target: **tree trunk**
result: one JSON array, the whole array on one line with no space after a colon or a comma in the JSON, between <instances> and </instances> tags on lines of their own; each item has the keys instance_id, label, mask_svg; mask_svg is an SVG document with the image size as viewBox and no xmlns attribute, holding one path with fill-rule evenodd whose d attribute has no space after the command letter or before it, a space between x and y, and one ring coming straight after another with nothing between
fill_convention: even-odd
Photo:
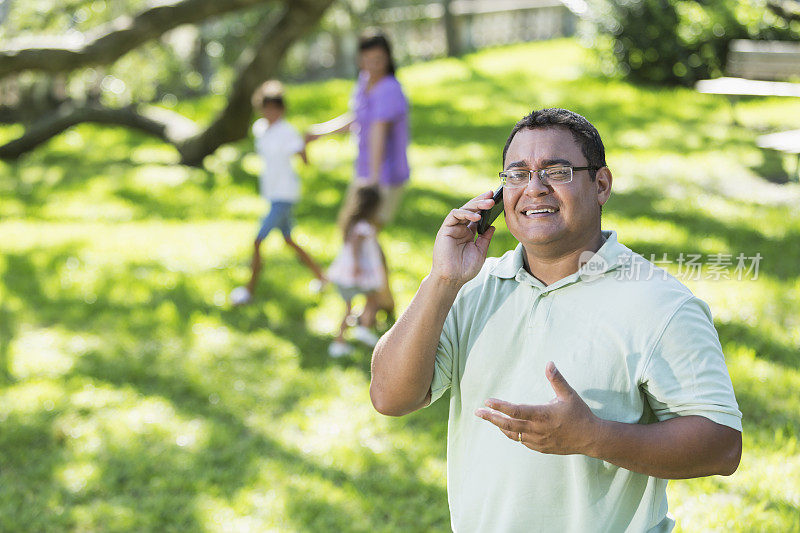
<instances>
[{"instance_id":1,"label":"tree trunk","mask_svg":"<svg viewBox=\"0 0 800 533\"><path fill-rule=\"evenodd\" d=\"M316 26L326 9L332 4L333 0L293 0L264 32L255 46L242 54L238 69L239 73L231 89L226 107L210 126L200 134L179 145L182 163L191 166L202 166L203 158L212 153L221 145L242 139L247 135L253 110L250 103L251 96L260 83L274 76L277 72L281 61L289 47L296 41Z\"/></svg>"},{"instance_id":2,"label":"tree trunk","mask_svg":"<svg viewBox=\"0 0 800 533\"><path fill-rule=\"evenodd\" d=\"M202 79L199 91L202 94L208 94L212 77L214 73L209 55L206 49L210 41L205 34L204 27L200 26L198 31L191 61L193 68L200 74Z\"/></svg>"},{"instance_id":3,"label":"tree trunk","mask_svg":"<svg viewBox=\"0 0 800 533\"><path fill-rule=\"evenodd\" d=\"M447 54L448 57L457 57L461 55L461 51L457 25L457 22L451 10L451 0L442 0L443 12L443 20L446 38Z\"/></svg>"}]
</instances>

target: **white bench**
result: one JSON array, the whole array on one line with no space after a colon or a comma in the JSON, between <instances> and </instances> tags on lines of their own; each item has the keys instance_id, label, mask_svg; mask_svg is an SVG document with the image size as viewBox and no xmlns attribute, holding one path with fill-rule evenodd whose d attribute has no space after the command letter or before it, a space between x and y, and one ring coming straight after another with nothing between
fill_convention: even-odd
<instances>
[{"instance_id":1,"label":"white bench","mask_svg":"<svg viewBox=\"0 0 800 533\"><path fill-rule=\"evenodd\" d=\"M791 176L800 182L800 129L759 136L755 142L759 148L773 150L786 154L792 154L797 157L794 172Z\"/></svg>"},{"instance_id":2,"label":"white bench","mask_svg":"<svg viewBox=\"0 0 800 533\"><path fill-rule=\"evenodd\" d=\"M695 87L701 93L727 95L732 103L740 96L773 96L800 97L800 84L782 80L800 79L800 43L770 41L733 40L730 46L726 70L732 77L698 81ZM798 156L794 177L800 179L800 129L760 136L755 143L760 147Z\"/></svg>"}]
</instances>

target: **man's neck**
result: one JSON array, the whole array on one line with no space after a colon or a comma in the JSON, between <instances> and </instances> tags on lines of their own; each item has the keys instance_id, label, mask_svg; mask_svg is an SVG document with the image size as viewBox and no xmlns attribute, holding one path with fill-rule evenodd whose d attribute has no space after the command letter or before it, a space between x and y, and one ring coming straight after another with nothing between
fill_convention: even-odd
<instances>
[{"instance_id":1,"label":"man's neck","mask_svg":"<svg viewBox=\"0 0 800 533\"><path fill-rule=\"evenodd\" d=\"M524 247L525 268L528 272L545 285L549 285L576 272L580 266L579 262L581 254L586 251L597 252L606 240L600 230L580 246L574 247L569 251L553 253L551 248L546 245Z\"/></svg>"}]
</instances>

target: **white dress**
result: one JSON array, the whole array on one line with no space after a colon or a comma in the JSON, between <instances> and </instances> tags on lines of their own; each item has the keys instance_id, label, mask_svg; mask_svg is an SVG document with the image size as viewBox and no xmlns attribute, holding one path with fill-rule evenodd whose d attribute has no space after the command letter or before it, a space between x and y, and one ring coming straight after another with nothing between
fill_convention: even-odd
<instances>
[{"instance_id":1,"label":"white dress","mask_svg":"<svg viewBox=\"0 0 800 533\"><path fill-rule=\"evenodd\" d=\"M380 248L377 240L375 227L365 220L361 220L352 227L341 250L331 265L328 270L328 278L340 288L356 289L360 292L368 292L379 289L383 285L385 276ZM355 276L355 259L352 240L357 236L363 237L358 258L360 270L359 276Z\"/></svg>"}]
</instances>

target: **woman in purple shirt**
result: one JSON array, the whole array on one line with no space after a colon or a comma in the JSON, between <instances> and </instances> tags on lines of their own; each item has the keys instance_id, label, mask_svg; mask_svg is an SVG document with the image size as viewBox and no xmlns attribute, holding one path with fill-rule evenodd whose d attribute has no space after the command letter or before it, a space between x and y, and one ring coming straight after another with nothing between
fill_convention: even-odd
<instances>
[{"instance_id":1,"label":"woman in purple shirt","mask_svg":"<svg viewBox=\"0 0 800 533\"><path fill-rule=\"evenodd\" d=\"M409 105L400 85L394 75L395 69L388 40L381 33L362 36L359 43L359 77L351 99L349 112L324 123L312 125L306 135L306 143L326 135L351 131L358 137L358 154L355 163L355 176L346 195L352 196L357 188L366 185L378 185L381 193L381 203L378 214L378 224L383 227L392 220L402 197L404 187L409 178L409 167L406 154L408 142L408 119ZM394 302L387 283L380 295L368 301L360 320L363 326L372 327L377 311L383 309L391 314L394 309ZM367 335L361 330L360 336L366 341Z\"/></svg>"}]
</instances>

